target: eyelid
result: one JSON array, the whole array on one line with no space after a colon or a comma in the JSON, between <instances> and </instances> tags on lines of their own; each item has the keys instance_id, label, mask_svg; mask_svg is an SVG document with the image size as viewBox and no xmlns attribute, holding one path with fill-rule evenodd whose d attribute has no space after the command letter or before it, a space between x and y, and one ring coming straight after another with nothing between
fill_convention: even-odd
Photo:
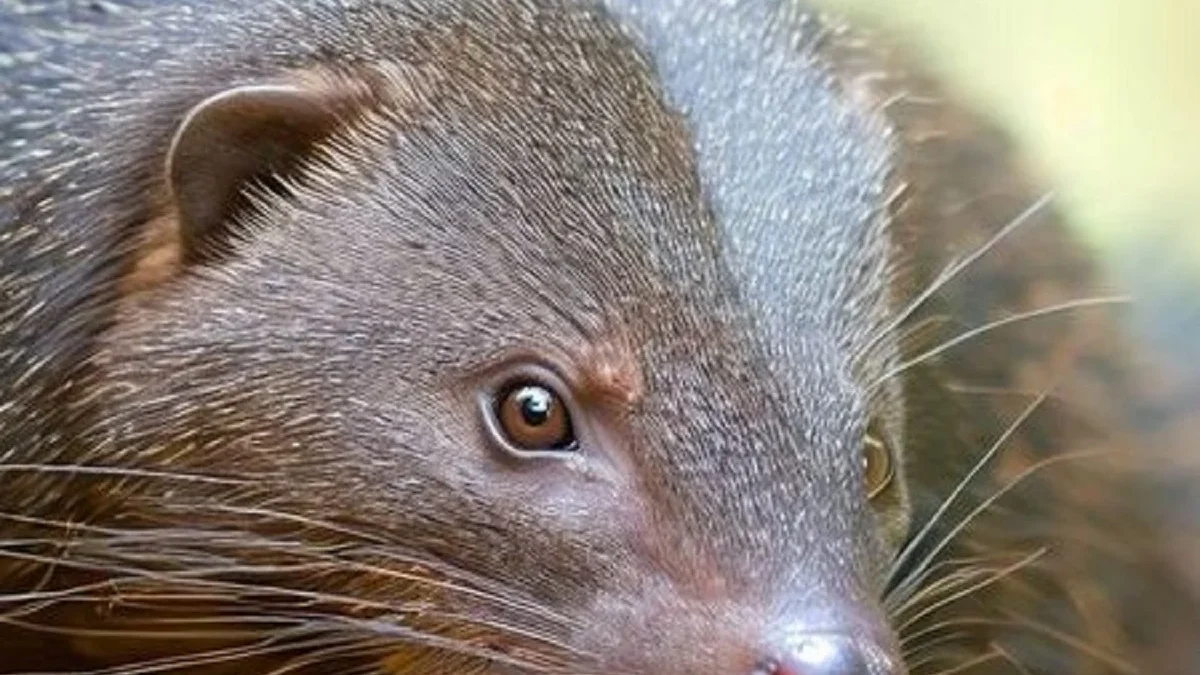
<instances>
[{"instance_id":1,"label":"eyelid","mask_svg":"<svg viewBox=\"0 0 1200 675\"><path fill-rule=\"evenodd\" d=\"M469 377L473 387L481 387L486 390L496 391L525 375L536 381L548 376L547 382L555 385L556 390L575 392L579 390L582 383L579 376L565 364L570 364L571 360L565 352L546 346L537 350L523 348L506 350L487 359L487 364L475 368Z\"/></svg>"}]
</instances>

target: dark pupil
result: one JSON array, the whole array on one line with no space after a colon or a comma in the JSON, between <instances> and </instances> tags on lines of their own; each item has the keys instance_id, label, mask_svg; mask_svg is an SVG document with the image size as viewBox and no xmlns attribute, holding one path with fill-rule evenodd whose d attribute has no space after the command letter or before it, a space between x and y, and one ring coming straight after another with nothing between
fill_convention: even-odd
<instances>
[{"instance_id":1,"label":"dark pupil","mask_svg":"<svg viewBox=\"0 0 1200 675\"><path fill-rule=\"evenodd\" d=\"M531 426L537 427L548 421L553 403L553 395L545 389L538 387L526 387L518 392L517 399L524 422Z\"/></svg>"}]
</instances>

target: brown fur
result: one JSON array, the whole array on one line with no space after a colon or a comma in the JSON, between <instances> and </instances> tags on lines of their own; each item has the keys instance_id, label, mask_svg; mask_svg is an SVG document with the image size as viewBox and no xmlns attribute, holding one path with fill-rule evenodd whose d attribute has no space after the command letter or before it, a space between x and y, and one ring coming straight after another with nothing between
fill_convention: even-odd
<instances>
[{"instance_id":1,"label":"brown fur","mask_svg":"<svg viewBox=\"0 0 1200 675\"><path fill-rule=\"evenodd\" d=\"M61 113L68 130L0 168L3 285L0 538L0 672L353 673L745 673L793 654L788 639L835 629L864 645L866 675L945 672L1066 674L1187 673L1195 607L1153 525L1142 406L1156 381L1130 354L1114 307L1084 307L1005 325L928 359L927 350L988 321L1106 292L1089 254L1047 205L895 326L890 322L954 260L977 251L1043 194L1005 138L908 64L882 37L759 0L714 13L708 45L688 23L693 8L668 1L606 3L611 14L566 1L506 3L407 2L260 8L213 5L201 17L164 8L140 30L94 36L101 75L87 72L87 43L75 57L85 103ZM527 462L496 452L478 418L478 395L528 372L564 386L580 422L582 453L568 460ZM901 470L872 504L862 492L857 453L869 420L880 420ZM899 571L888 569L997 437L1007 441ZM1009 488L939 554L931 576L905 590L905 572L976 507ZM795 119L797 134L754 158L786 181L721 161ZM754 56L734 99L704 98L739 74L712 70L738 48ZM1041 393L1047 400L1004 435ZM816 179L824 193L794 193ZM157 40L171 56L146 53Z\"/></svg>"}]
</instances>

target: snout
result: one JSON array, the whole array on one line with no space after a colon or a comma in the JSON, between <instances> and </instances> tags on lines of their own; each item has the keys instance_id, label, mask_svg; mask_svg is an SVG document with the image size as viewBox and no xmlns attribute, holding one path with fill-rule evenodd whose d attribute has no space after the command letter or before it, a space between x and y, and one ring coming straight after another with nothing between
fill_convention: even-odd
<instances>
[{"instance_id":1,"label":"snout","mask_svg":"<svg viewBox=\"0 0 1200 675\"><path fill-rule=\"evenodd\" d=\"M683 598L662 587L656 593L644 593L633 603L627 594L597 612L585 631L593 638L581 645L590 653L601 655L604 671L674 674L708 673L714 675L907 675L897 641L881 610L868 598L809 593L786 604L725 598Z\"/></svg>"},{"instance_id":2,"label":"snout","mask_svg":"<svg viewBox=\"0 0 1200 675\"><path fill-rule=\"evenodd\" d=\"M762 625L761 656L749 675L903 675L907 672L899 655L899 646L880 609L864 598L850 599L826 595L822 597L810 596L809 602L777 612Z\"/></svg>"},{"instance_id":3,"label":"snout","mask_svg":"<svg viewBox=\"0 0 1200 675\"><path fill-rule=\"evenodd\" d=\"M905 670L898 657L891 656L884 641L849 633L799 633L780 640L780 644L767 648L768 652L749 675L903 675Z\"/></svg>"}]
</instances>

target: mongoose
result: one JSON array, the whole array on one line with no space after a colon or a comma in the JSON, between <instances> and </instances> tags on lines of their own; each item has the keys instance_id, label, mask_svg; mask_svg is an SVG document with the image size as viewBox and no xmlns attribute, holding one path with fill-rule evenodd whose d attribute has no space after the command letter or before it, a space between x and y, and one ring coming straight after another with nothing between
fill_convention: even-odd
<instances>
[{"instance_id":1,"label":"mongoose","mask_svg":"<svg viewBox=\"0 0 1200 675\"><path fill-rule=\"evenodd\" d=\"M1131 473L1140 382L1116 327L1121 304L1000 132L953 101L881 37L784 0L401 0L250 3L147 3L97 27L63 16L25 34L35 57L6 66L0 161L0 673L581 673L785 675L1191 672L1187 643L1196 605L1158 562L1155 531Z\"/></svg>"}]
</instances>

